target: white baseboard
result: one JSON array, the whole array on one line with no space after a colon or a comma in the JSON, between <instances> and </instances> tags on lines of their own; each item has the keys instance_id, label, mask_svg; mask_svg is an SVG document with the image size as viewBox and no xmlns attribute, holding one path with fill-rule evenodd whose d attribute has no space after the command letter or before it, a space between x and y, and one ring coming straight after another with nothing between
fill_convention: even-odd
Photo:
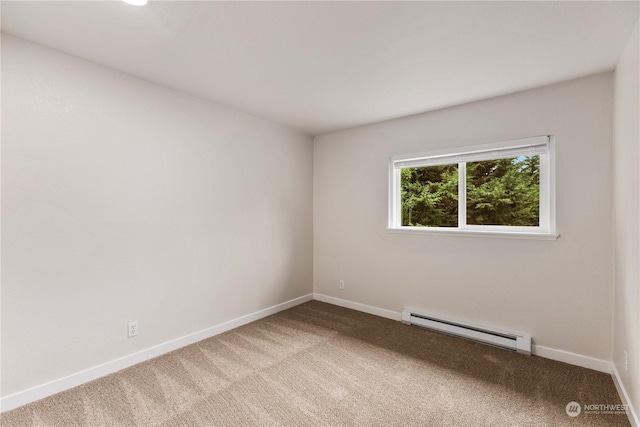
<instances>
[{"instance_id":1,"label":"white baseboard","mask_svg":"<svg viewBox=\"0 0 640 427\"><path fill-rule=\"evenodd\" d=\"M611 371L611 362L562 350L555 349L533 344L532 347L532 354L537 356L570 364L590 369L609 374Z\"/></svg>"},{"instance_id":2,"label":"white baseboard","mask_svg":"<svg viewBox=\"0 0 640 427\"><path fill-rule=\"evenodd\" d=\"M622 402L622 404L628 405L627 408L627 414L632 427L640 427L640 420L636 411L620 377L619 373L614 363L611 363L611 374L615 385Z\"/></svg>"},{"instance_id":3,"label":"white baseboard","mask_svg":"<svg viewBox=\"0 0 640 427\"><path fill-rule=\"evenodd\" d=\"M142 362L233 329L312 300L313 294L303 296L231 320L192 334L187 335L149 348L123 357L82 371L17 393L0 398L0 412L4 412L80 385Z\"/></svg>"},{"instance_id":4,"label":"white baseboard","mask_svg":"<svg viewBox=\"0 0 640 427\"><path fill-rule=\"evenodd\" d=\"M323 302L363 312L381 317L399 321L401 320L401 313L372 306L329 296L323 294L315 293L313 295L313 299Z\"/></svg>"},{"instance_id":5,"label":"white baseboard","mask_svg":"<svg viewBox=\"0 0 640 427\"><path fill-rule=\"evenodd\" d=\"M234 319L189 335L166 342L138 352L35 387L4 397L0 399L0 412L4 412L80 385L175 350L293 307L309 301L313 299L335 305L398 321L401 321L401 313L351 301L316 293L313 293ZM537 345L532 345L532 354L542 357L611 374L623 404L629 405L629 419L633 427L640 427L638 416L633 407L615 366L610 362L578 354Z\"/></svg>"},{"instance_id":6,"label":"white baseboard","mask_svg":"<svg viewBox=\"0 0 640 427\"><path fill-rule=\"evenodd\" d=\"M595 370L607 373L611 373L611 362L561 350L559 350L533 344L532 347L532 354L542 357L567 363L573 365ZM314 293L312 297L316 300L363 312L390 319L400 321L401 319L401 313L351 301L333 297L318 293Z\"/></svg>"}]
</instances>

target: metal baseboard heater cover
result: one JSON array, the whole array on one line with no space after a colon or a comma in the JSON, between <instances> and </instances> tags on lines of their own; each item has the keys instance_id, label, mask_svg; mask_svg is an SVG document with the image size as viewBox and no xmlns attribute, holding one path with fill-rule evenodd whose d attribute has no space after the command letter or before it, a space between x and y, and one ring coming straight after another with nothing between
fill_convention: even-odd
<instances>
[{"instance_id":1,"label":"metal baseboard heater cover","mask_svg":"<svg viewBox=\"0 0 640 427\"><path fill-rule=\"evenodd\" d=\"M407 309L402 312L402 322L406 324L418 325L426 328L449 334L466 338L515 351L529 355L531 354L531 337L508 332L491 330L473 325L470 325L417 312Z\"/></svg>"}]
</instances>

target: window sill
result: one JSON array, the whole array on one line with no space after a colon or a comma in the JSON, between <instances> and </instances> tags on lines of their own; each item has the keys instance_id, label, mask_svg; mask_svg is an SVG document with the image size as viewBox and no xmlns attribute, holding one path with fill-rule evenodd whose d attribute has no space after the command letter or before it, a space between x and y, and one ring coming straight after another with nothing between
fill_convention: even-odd
<instances>
[{"instance_id":1,"label":"window sill","mask_svg":"<svg viewBox=\"0 0 640 427\"><path fill-rule=\"evenodd\" d=\"M556 240L559 236L559 234L542 232L515 232L468 230L452 229L437 229L425 227L403 227L401 228L388 228L387 231L391 233L410 234L441 235L466 237L495 238L518 239L545 240Z\"/></svg>"}]
</instances>

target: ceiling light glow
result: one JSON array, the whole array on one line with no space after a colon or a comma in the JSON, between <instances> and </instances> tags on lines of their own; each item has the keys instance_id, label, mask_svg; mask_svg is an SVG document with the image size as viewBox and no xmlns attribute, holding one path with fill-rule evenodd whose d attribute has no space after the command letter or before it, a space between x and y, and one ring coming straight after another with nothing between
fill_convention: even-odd
<instances>
[{"instance_id":1,"label":"ceiling light glow","mask_svg":"<svg viewBox=\"0 0 640 427\"><path fill-rule=\"evenodd\" d=\"M142 6L146 5L148 0L122 0L126 3L136 6Z\"/></svg>"}]
</instances>

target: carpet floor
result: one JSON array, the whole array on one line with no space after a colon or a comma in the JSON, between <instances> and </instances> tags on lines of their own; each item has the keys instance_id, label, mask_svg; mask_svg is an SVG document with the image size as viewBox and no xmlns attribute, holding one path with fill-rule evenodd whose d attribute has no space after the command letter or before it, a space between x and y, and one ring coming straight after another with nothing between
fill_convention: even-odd
<instances>
[{"instance_id":1,"label":"carpet floor","mask_svg":"<svg viewBox=\"0 0 640 427\"><path fill-rule=\"evenodd\" d=\"M626 415L588 411L586 405L621 404L612 380L607 374L537 357L523 355L312 300L302 305L175 351L100 379L2 414L0 421L1 426L375 426L629 426ZM568 416L565 409L570 401L580 402L583 411L576 417Z\"/></svg>"}]
</instances>

